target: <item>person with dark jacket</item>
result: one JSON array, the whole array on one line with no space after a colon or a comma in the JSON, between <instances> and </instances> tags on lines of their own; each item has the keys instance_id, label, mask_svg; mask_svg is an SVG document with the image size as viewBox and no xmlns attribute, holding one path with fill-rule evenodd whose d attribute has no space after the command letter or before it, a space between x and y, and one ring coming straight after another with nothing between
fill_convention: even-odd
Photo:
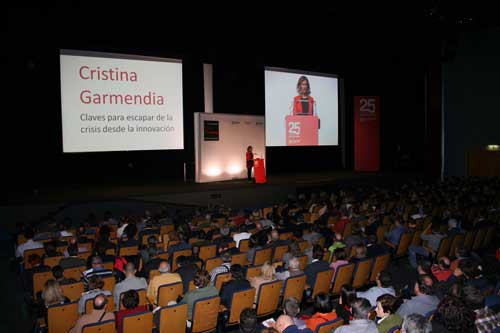
<instances>
[{"instance_id":1,"label":"person with dark jacket","mask_svg":"<svg viewBox=\"0 0 500 333\"><path fill-rule=\"evenodd\" d=\"M189 285L190 281L193 281L195 275L198 269L198 266L194 263L188 260L188 258L184 256L179 256L176 260L177 267L179 268L174 272L180 275L183 282L183 286L184 294L188 292L189 290Z\"/></svg>"},{"instance_id":2,"label":"person with dark jacket","mask_svg":"<svg viewBox=\"0 0 500 333\"><path fill-rule=\"evenodd\" d=\"M250 282L244 278L242 265L237 264L233 264L230 269L231 275L231 280L223 284L220 293L221 300L221 304L222 304L228 308L230 308L233 295L235 292L251 288Z\"/></svg>"},{"instance_id":3,"label":"person with dark jacket","mask_svg":"<svg viewBox=\"0 0 500 333\"><path fill-rule=\"evenodd\" d=\"M319 272L328 270L330 269L329 264L327 261L322 260L324 254L321 246L316 244L313 248L313 259L311 264L307 265L304 271L306 278L306 282L313 290L316 278L316 277Z\"/></svg>"}]
</instances>

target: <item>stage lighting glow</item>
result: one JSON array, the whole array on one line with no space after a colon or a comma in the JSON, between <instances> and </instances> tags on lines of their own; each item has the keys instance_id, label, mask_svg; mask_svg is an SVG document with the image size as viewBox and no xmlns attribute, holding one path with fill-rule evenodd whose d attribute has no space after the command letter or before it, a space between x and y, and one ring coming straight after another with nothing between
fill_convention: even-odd
<instances>
[{"instance_id":1,"label":"stage lighting glow","mask_svg":"<svg viewBox=\"0 0 500 333\"><path fill-rule=\"evenodd\" d=\"M205 174L210 177L214 177L219 176L222 172L220 168L216 167L211 167L206 170Z\"/></svg>"},{"instance_id":2,"label":"stage lighting glow","mask_svg":"<svg viewBox=\"0 0 500 333\"><path fill-rule=\"evenodd\" d=\"M242 167L240 165L236 164L231 164L227 169L227 173L233 175L238 174L242 171Z\"/></svg>"},{"instance_id":3,"label":"stage lighting glow","mask_svg":"<svg viewBox=\"0 0 500 333\"><path fill-rule=\"evenodd\" d=\"M498 145L487 145L486 150L491 151L498 151L500 150L500 146Z\"/></svg>"}]
</instances>

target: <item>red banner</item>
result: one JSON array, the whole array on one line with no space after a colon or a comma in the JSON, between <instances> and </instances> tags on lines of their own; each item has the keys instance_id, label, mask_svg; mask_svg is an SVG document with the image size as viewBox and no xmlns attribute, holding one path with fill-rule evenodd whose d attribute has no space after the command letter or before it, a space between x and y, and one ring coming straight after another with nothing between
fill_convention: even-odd
<instances>
[{"instance_id":1,"label":"red banner","mask_svg":"<svg viewBox=\"0 0 500 333\"><path fill-rule=\"evenodd\" d=\"M319 120L317 116L295 116L289 115L285 117L286 125L286 140L287 146L318 146L318 130Z\"/></svg>"},{"instance_id":2,"label":"red banner","mask_svg":"<svg viewBox=\"0 0 500 333\"><path fill-rule=\"evenodd\" d=\"M380 167L380 96L354 96L354 147L355 171L378 171Z\"/></svg>"}]
</instances>

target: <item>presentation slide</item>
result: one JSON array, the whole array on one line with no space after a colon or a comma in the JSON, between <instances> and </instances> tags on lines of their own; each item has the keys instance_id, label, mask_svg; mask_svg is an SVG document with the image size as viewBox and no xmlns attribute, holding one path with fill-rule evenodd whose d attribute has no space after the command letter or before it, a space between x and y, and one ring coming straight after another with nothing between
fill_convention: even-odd
<instances>
[{"instance_id":1,"label":"presentation slide","mask_svg":"<svg viewBox=\"0 0 500 333\"><path fill-rule=\"evenodd\" d=\"M332 75L265 67L265 110L266 132L266 146L319 146L338 145L338 124L339 120L338 113L339 104L338 91L338 78Z\"/></svg>"},{"instance_id":2,"label":"presentation slide","mask_svg":"<svg viewBox=\"0 0 500 333\"><path fill-rule=\"evenodd\" d=\"M183 149L183 106L182 83L182 64L180 60L69 50L61 50L60 54L63 145L63 152L87 152L110 151Z\"/></svg>"}]
</instances>

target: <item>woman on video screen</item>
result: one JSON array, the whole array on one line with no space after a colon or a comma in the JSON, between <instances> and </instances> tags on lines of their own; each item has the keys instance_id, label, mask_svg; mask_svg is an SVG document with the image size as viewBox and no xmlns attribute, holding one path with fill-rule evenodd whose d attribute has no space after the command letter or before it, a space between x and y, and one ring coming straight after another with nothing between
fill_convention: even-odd
<instances>
[{"instance_id":1,"label":"woman on video screen","mask_svg":"<svg viewBox=\"0 0 500 333\"><path fill-rule=\"evenodd\" d=\"M310 96L311 91L309 81L306 76L301 76L298 81L297 86L297 90L298 96L294 96L293 107L293 115L306 115L310 116L314 115L315 102L312 96Z\"/></svg>"}]
</instances>

